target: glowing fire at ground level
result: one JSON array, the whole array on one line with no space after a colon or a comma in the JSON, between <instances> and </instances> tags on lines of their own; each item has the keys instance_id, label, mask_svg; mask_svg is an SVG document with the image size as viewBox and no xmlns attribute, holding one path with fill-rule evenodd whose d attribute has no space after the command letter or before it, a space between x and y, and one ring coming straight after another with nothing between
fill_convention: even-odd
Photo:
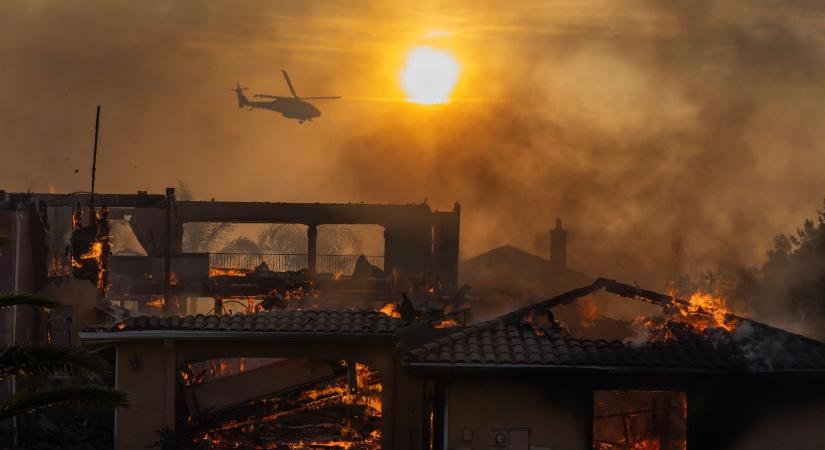
<instances>
[{"instance_id":1,"label":"glowing fire at ground level","mask_svg":"<svg viewBox=\"0 0 825 450\"><path fill-rule=\"evenodd\" d=\"M341 361L340 365L346 369L346 373L327 380L317 382L307 387L255 400L228 410L190 420L193 426L188 431L193 445L206 445L211 449L249 448L280 449L381 449L381 398L382 386L379 372L357 362L348 367L348 363ZM181 382L187 386L200 383L202 378L181 370ZM354 379L346 374L354 375Z\"/></svg>"}]
</instances>

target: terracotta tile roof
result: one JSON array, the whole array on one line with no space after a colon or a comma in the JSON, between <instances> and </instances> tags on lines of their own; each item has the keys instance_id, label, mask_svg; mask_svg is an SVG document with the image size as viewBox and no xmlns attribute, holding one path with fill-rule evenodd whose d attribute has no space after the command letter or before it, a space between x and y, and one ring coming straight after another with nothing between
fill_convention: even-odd
<instances>
[{"instance_id":1,"label":"terracotta tile roof","mask_svg":"<svg viewBox=\"0 0 825 450\"><path fill-rule=\"evenodd\" d=\"M556 324L536 329L523 320L530 311L548 309L603 288L620 295L635 296L656 294L613 281L601 279L590 285L475 326L458 328L454 333L434 340L411 350L404 356L407 365L426 365L447 367L474 366L500 367L519 366L621 370L740 371L755 372L794 371L825 371L825 344L751 320L736 318L741 322L732 333L719 329L708 330L704 333L684 332L665 342L642 343L581 339L568 336ZM670 297L657 293L670 302Z\"/></svg>"},{"instance_id":2,"label":"terracotta tile roof","mask_svg":"<svg viewBox=\"0 0 825 450\"><path fill-rule=\"evenodd\" d=\"M174 316L167 317L145 316L130 318L112 327L84 330L88 332L98 331L113 332L172 330L179 331L223 331L305 333L340 333L392 335L404 322L371 309L343 310L310 310L289 310L218 316L214 315Z\"/></svg>"}]
</instances>

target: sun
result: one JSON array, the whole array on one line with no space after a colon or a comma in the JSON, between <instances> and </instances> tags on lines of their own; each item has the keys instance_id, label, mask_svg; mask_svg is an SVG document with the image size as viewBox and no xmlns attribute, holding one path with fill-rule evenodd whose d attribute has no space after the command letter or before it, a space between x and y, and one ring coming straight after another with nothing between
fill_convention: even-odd
<instances>
[{"instance_id":1,"label":"sun","mask_svg":"<svg viewBox=\"0 0 825 450\"><path fill-rule=\"evenodd\" d=\"M408 101L421 104L433 104L446 103L457 81L460 70L460 66L452 55L445 51L429 47L416 47L410 51L407 57L405 66L401 73L401 86L407 97Z\"/></svg>"}]
</instances>

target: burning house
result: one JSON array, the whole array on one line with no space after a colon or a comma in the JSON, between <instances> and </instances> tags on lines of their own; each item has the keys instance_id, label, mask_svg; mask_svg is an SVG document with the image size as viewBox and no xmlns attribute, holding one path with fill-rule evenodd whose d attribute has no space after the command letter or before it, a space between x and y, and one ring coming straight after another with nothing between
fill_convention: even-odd
<instances>
[{"instance_id":1,"label":"burning house","mask_svg":"<svg viewBox=\"0 0 825 450\"><path fill-rule=\"evenodd\" d=\"M435 380L439 404L434 421L442 448L459 449L481 448L652 449L781 449L792 443L794 448L819 449L824 438L820 424L825 416L825 396L819 386L825 376L825 344L726 312L702 300L689 301L600 278L589 285L475 325L454 330L449 335L406 347L404 366L416 376ZM559 311L600 291L650 304L660 311L655 317L640 317L622 329L605 326L601 336L583 337L572 333L570 325L582 325L556 317ZM595 319L580 314L572 319L577 322Z\"/></svg>"},{"instance_id":2,"label":"burning house","mask_svg":"<svg viewBox=\"0 0 825 450\"><path fill-rule=\"evenodd\" d=\"M132 407L115 411L110 436L116 449L161 448L384 449L595 449L599 450L676 449L739 449L818 448L825 439L819 426L825 418L825 400L818 386L825 380L825 344L730 313L721 299L699 292L686 300L605 279L595 280L566 266L566 230L556 223L549 260L507 246L461 266L463 283L493 269L501 285L538 279L536 291L517 293L521 298L550 298L515 304L493 284L470 296L468 286L458 284L459 206L448 212L432 211L428 205L308 204L182 201L169 189L165 195L99 195L93 208L86 195L4 194L0 226L10 231L10 244L0 252L0 266L14 277L0 277L4 289L45 293L67 305L46 315L15 311L4 328L6 341L80 342L109 359L115 371L111 384L129 394ZM183 250L186 223L294 223L307 227L305 254L197 253ZM317 251L319 228L326 224L369 224L384 227L384 254L323 255ZM142 252L118 253L113 228L127 226ZM473 323L470 313L491 294L503 294L486 303L492 306Z\"/></svg>"}]
</instances>

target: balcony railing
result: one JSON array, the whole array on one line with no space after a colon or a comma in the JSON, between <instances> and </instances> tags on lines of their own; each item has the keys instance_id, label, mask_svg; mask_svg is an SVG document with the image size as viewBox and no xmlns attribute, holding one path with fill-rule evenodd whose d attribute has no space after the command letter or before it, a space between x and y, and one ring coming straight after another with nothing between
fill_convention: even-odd
<instances>
[{"instance_id":1,"label":"balcony railing","mask_svg":"<svg viewBox=\"0 0 825 450\"><path fill-rule=\"evenodd\" d=\"M316 269L318 273L335 273L339 272L347 276L351 275L354 271L356 263L360 255L317 255L316 264ZM384 256L365 256L368 262L382 270L384 269Z\"/></svg>"},{"instance_id":2,"label":"balcony railing","mask_svg":"<svg viewBox=\"0 0 825 450\"><path fill-rule=\"evenodd\" d=\"M209 253L209 268L253 270L264 262L270 270L276 272L297 271L308 267L308 254L263 254L241 253ZM357 261L360 255L316 255L316 272L321 273L341 273L345 275L352 275ZM367 261L383 270L384 266L384 256L366 256Z\"/></svg>"}]
</instances>

